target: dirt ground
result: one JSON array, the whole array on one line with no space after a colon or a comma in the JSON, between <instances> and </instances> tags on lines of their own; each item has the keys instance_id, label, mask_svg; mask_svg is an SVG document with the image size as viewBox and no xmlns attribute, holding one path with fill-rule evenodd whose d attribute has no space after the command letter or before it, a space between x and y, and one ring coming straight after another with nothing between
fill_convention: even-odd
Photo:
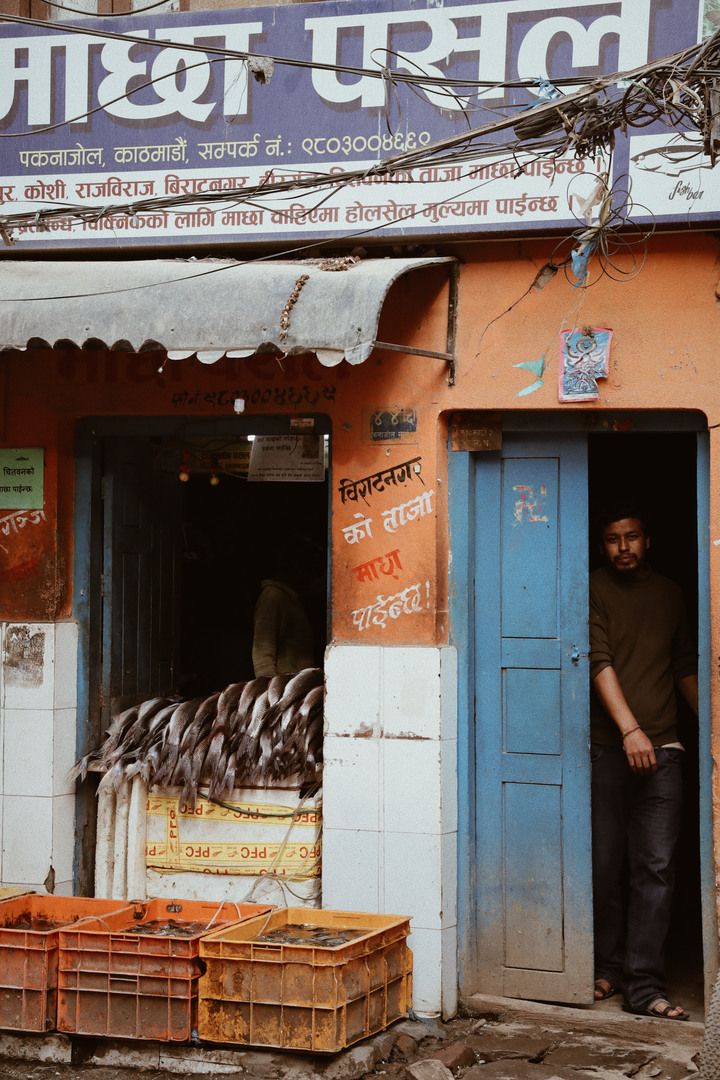
<instances>
[{"instance_id":1,"label":"dirt ground","mask_svg":"<svg viewBox=\"0 0 720 1080\"><path fill-rule=\"evenodd\" d=\"M475 998L470 1012L443 1024L438 1021L401 1020L386 1031L333 1056L286 1054L272 1050L173 1050L172 1067L146 1067L148 1046L135 1044L76 1044L71 1062L22 1060L0 1056L0 1080L131 1080L179 1080L183 1076L202 1076L210 1080L403 1080L639 1080L683 1080L697 1075L704 1028L702 1024L643 1019L612 1011L596 1009L584 1010ZM14 1043L36 1055L41 1043ZM63 1043L66 1058L70 1055L69 1043Z\"/></svg>"}]
</instances>

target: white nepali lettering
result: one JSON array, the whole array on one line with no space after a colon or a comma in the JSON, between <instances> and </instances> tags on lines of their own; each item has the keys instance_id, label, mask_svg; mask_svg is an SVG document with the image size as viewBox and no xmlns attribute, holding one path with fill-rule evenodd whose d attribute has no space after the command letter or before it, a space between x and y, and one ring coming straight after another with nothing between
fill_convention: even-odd
<instances>
[{"instance_id":1,"label":"white nepali lettering","mask_svg":"<svg viewBox=\"0 0 720 1080\"><path fill-rule=\"evenodd\" d=\"M237 52L250 52L250 39L263 33L263 22L233 23L182 28L176 27L155 33L156 38L182 44L196 44L198 38L209 39L219 39L220 46ZM223 92L223 113L225 117L247 116L249 108L248 64L244 60L227 58L221 65L224 71ZM195 62L202 57L195 52ZM202 70L209 72L209 66ZM167 50L174 53L178 50Z\"/></svg>"},{"instance_id":2,"label":"white nepali lettering","mask_svg":"<svg viewBox=\"0 0 720 1080\"><path fill-rule=\"evenodd\" d=\"M600 14L586 27L576 18L554 14L561 5L555 4L550 8L543 4L544 8L553 12L553 17L544 18L533 24L521 44L518 55L518 77L548 79L550 75L547 62L553 40L559 35L568 35L572 48L572 64L574 68L594 67L599 66L603 39L610 35L619 35L619 69L624 70L646 62L649 58L649 27L651 0L622 0L620 15ZM537 93L541 100L546 95L540 88ZM565 92L570 92L574 87L566 85Z\"/></svg>"},{"instance_id":3,"label":"white nepali lettering","mask_svg":"<svg viewBox=\"0 0 720 1080\"><path fill-rule=\"evenodd\" d=\"M38 524L41 520L46 521L44 511L40 509L34 510L22 510L3 516L0 520L0 530L5 536L9 536L11 531L16 533L27 524Z\"/></svg>"},{"instance_id":4,"label":"white nepali lettering","mask_svg":"<svg viewBox=\"0 0 720 1080\"><path fill-rule=\"evenodd\" d=\"M98 85L97 102L110 115L119 119L142 122L149 119L177 117L203 122L216 107L218 102L201 100L211 81L211 66L205 53L173 48L154 49L145 59L130 59L140 46L135 42L99 39L102 43L100 62L107 73ZM27 124L31 126L70 121L83 116L96 104L90 97L90 51L97 40L65 34L46 34L30 37L0 38L0 120L6 118L15 108L22 86L27 85ZM154 31L154 40L193 45L204 42L239 52L250 52L250 39L263 33L262 22L248 22L165 28ZM223 61L222 115L230 119L247 115L249 108L248 64L243 60L229 58ZM138 101L137 84L157 80L146 94L155 94L156 101ZM60 77L64 82L64 100L55 117L54 87ZM139 30L133 36L151 40L151 30Z\"/></svg>"},{"instance_id":5,"label":"white nepali lettering","mask_svg":"<svg viewBox=\"0 0 720 1080\"><path fill-rule=\"evenodd\" d=\"M378 593L375 603L367 607L351 611L353 624L362 632L373 625L385 630L388 618L395 619L399 618L401 614L411 614L422 611L421 592L421 583L419 582L388 598ZM429 596L429 582L425 582L426 590Z\"/></svg>"},{"instance_id":6,"label":"white nepali lettering","mask_svg":"<svg viewBox=\"0 0 720 1080\"><path fill-rule=\"evenodd\" d=\"M198 155L205 160L220 160L227 155L233 157L253 157L257 155L258 147L259 133L256 133L250 140L223 142L198 142Z\"/></svg>"},{"instance_id":7,"label":"white nepali lettering","mask_svg":"<svg viewBox=\"0 0 720 1080\"><path fill-rule=\"evenodd\" d=\"M584 73L600 69L605 43L616 36L619 40L618 67L624 71L648 61L652 0L615 0L612 15L594 0L490 0L484 3L407 10L321 16L305 19L305 27L312 32L312 62L342 61L344 39L359 38L360 65L379 70L385 63L414 75L419 70L447 81L455 64L470 78L503 84L511 67L511 37L518 30L517 15L527 15L517 54L517 77L539 81L535 94L543 101L545 95L540 80L551 78L550 62L557 40L570 39L572 66ZM205 99L212 84L210 54L161 47L137 59L138 43L51 33L0 39L0 120L7 118L20 103L27 109L27 126L69 121L83 116L98 103L112 117L137 122L174 116L201 123L219 106L217 101ZM255 21L165 28L135 32L135 37L206 47L215 46L249 54L251 39L263 35L263 23ZM388 81L363 75L350 79L343 73L312 68L312 84L319 97L331 106L355 104L365 109L385 107ZM217 64L222 70L222 112L226 118L247 117L250 107L248 64L243 59L227 58ZM421 90L427 100L444 111L460 112L465 102L430 86ZM100 80L96 101L91 99L91 61L98 40L101 44L99 59L108 75ZM503 101L503 91L491 86L479 94L487 103ZM138 84L159 79L139 97ZM55 85L63 87L63 100L55 101ZM412 49L410 37L422 39L422 47Z\"/></svg>"},{"instance_id":8,"label":"white nepali lettering","mask_svg":"<svg viewBox=\"0 0 720 1080\"><path fill-rule=\"evenodd\" d=\"M452 11L459 18L478 17L488 6L472 5L464 8L450 8L427 11L386 12L311 18L305 20L305 27L313 33L312 60L317 62L331 60L339 63L340 41L343 31L360 31L363 40L362 67L373 68L384 65L392 31L404 25L415 28L420 22L430 29L430 43L423 49L413 52L403 51L410 62L405 65L400 57L396 61L398 69L418 71L418 66L426 74L440 78L447 77L437 63L445 62L452 54L460 52L479 52L480 38L459 39L458 29L452 19ZM338 104L359 102L363 108L381 108L385 105L386 91L385 80L363 76L353 82L340 82L340 73L312 68L312 84L320 97L329 103ZM444 108L455 111L461 110L462 102L426 88L424 92L429 99ZM500 66L496 64L497 74L484 74L485 79L500 80Z\"/></svg>"},{"instance_id":9,"label":"white nepali lettering","mask_svg":"<svg viewBox=\"0 0 720 1080\"><path fill-rule=\"evenodd\" d=\"M55 35L0 39L0 70L3 76L0 82L0 119L4 119L14 108L20 84L27 84L27 122L29 126L50 124L53 119L53 83L59 74L52 69L55 56L64 60L64 82L65 86L64 121L85 114L89 108L89 41L78 36L61 34Z\"/></svg>"},{"instance_id":10,"label":"white nepali lettering","mask_svg":"<svg viewBox=\"0 0 720 1080\"><path fill-rule=\"evenodd\" d=\"M578 68L599 67L603 40L610 35L620 35L620 70L636 66L648 60L649 24L651 0L618 0L619 15L583 11L598 6L595 0L498 0L490 3L440 7L422 12L417 10L306 18L305 27L313 33L312 60L342 62L342 38L351 33L362 38L362 67L382 68L396 49L395 68L413 73L420 69L426 74L444 79L448 78L447 65L455 58L471 58L476 66L471 78L500 83L506 79L510 45L509 20L512 15L538 13L538 18L524 34L517 57L519 78L549 79L548 58L558 34L571 37L573 65ZM313 68L312 83L321 98L331 104L359 103L363 108L382 108L386 103L387 86L385 80L362 75L350 83L344 74ZM419 23L429 30L430 39L423 49L412 51L392 40L405 28L415 31ZM426 87L422 92L434 104L446 111L461 111L465 105L462 100ZM489 102L503 99L492 87L478 95ZM479 32L475 37L467 32L467 27L474 24ZM564 17L556 13L564 7L572 12ZM581 13L589 25L580 20Z\"/></svg>"},{"instance_id":11,"label":"white nepali lettering","mask_svg":"<svg viewBox=\"0 0 720 1080\"><path fill-rule=\"evenodd\" d=\"M148 60L131 61L129 54L137 45L113 41L105 45L101 54L102 64L109 73L98 88L98 101L109 114L124 119L137 120L178 115L190 120L205 121L215 107L215 102L199 102L210 81L211 70L205 54L175 49L161 49L155 54L148 72ZM155 38L181 44L196 44L197 39L215 38L226 48L242 52L249 51L251 37L262 32L262 22L176 28L156 31ZM248 65L240 60L226 60L223 99L223 112L226 117L245 116L248 109ZM129 94L130 83L138 77L158 79L152 87L160 100L152 104L137 103ZM182 90L174 75L182 74ZM142 31L138 36L148 36L149 31Z\"/></svg>"},{"instance_id":12,"label":"white nepali lettering","mask_svg":"<svg viewBox=\"0 0 720 1080\"><path fill-rule=\"evenodd\" d=\"M214 106L213 102L200 103L196 100L205 92L210 76L208 64L201 64L203 58L201 54L172 49L160 49L154 56L150 71L148 59L130 60L130 53L137 50L136 42L111 41L104 46L101 53L101 61L108 74L98 86L98 102L108 114L121 119L142 121L147 119L170 116L176 114L190 120L201 122L207 119ZM154 79L153 90L159 100L154 103L139 103L131 92L131 83L145 82ZM176 78L166 77L181 71L184 76L183 88L179 89ZM149 37L149 31L139 31L138 36Z\"/></svg>"},{"instance_id":13,"label":"white nepali lettering","mask_svg":"<svg viewBox=\"0 0 720 1080\"><path fill-rule=\"evenodd\" d=\"M386 510L382 511L384 528L389 532L394 533L399 527L403 526L408 522L432 513L431 499L434 494L434 489L422 493L414 499Z\"/></svg>"},{"instance_id":14,"label":"white nepali lettering","mask_svg":"<svg viewBox=\"0 0 720 1080\"><path fill-rule=\"evenodd\" d=\"M85 148L78 142L75 147L70 149L20 151L19 158L21 165L25 168L40 169L44 168L69 167L84 165L94 165L103 166L103 151L102 147L92 148Z\"/></svg>"},{"instance_id":15,"label":"white nepali lettering","mask_svg":"<svg viewBox=\"0 0 720 1080\"><path fill-rule=\"evenodd\" d=\"M371 532L372 519L365 518L362 513L355 513L354 517L359 520L353 524L342 529L344 537L347 543L352 544L357 543L366 536L372 538L372 530Z\"/></svg>"},{"instance_id":16,"label":"white nepali lettering","mask_svg":"<svg viewBox=\"0 0 720 1080\"><path fill-rule=\"evenodd\" d=\"M187 140L179 135L172 144L114 147L114 161L119 164L157 162L182 162L186 161Z\"/></svg>"}]
</instances>

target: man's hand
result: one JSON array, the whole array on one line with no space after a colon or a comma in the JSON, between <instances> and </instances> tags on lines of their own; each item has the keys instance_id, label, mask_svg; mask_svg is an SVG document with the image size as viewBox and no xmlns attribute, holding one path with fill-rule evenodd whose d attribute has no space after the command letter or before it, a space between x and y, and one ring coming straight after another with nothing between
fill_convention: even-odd
<instances>
[{"instance_id":1,"label":"man's hand","mask_svg":"<svg viewBox=\"0 0 720 1080\"><path fill-rule=\"evenodd\" d=\"M657 762L652 743L642 730L638 728L626 736L623 740L623 746L630 766L633 772L641 774L647 774L654 773L657 769Z\"/></svg>"}]
</instances>

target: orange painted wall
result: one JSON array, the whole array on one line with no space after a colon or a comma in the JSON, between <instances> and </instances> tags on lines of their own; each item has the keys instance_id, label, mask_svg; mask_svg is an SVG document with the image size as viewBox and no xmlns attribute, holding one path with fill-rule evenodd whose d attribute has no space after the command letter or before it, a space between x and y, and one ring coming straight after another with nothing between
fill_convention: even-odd
<instances>
[{"instance_id":1,"label":"orange painted wall","mask_svg":"<svg viewBox=\"0 0 720 1080\"><path fill-rule=\"evenodd\" d=\"M632 281L616 282L604 278L587 290L574 290L561 273L541 291L527 289L555 246L550 240L447 246L442 250L461 259L457 382L448 387L446 365L440 360L377 351L363 366L326 369L309 357L276 360L222 361L210 368L193 361L163 362L161 355L80 354L44 352L4 354L0 361L2 400L0 442L6 446L46 447L46 522L1 537L0 618L45 620L70 615L75 419L90 415L231 416L234 392L248 394L247 414L300 415L320 412L332 417L333 638L371 643L425 644L447 641L447 547L446 420L453 411L467 409L586 411L603 424L616 409L699 409L706 413L710 427L720 422L720 366L716 360L720 315L715 289L720 277L720 246L713 236L684 234L653 238L643 270ZM444 349L447 288L445 271L407 275L394 286L383 313L380 337L435 349ZM614 329L610 378L601 382L597 404L557 404L558 341L561 330L586 325ZM417 436L406 442L376 444L370 438L370 414L376 409L414 409L417 414ZM355 501L340 494L341 480L357 481L418 458L422 471ZM516 396L535 376L513 365L546 355L545 385L527 397ZM359 513L371 521L372 536L350 545L346 531ZM406 523L391 531L383 527L392 510L405 505ZM711 499L712 535L720 537L720 507ZM375 606L379 597L399 597L384 618ZM31 573L14 581L13 568L35 559ZM715 629L715 654L720 656L720 625ZM375 560L375 571L355 569ZM407 513L414 500L417 517ZM713 479L720 467L713 458Z\"/></svg>"},{"instance_id":2,"label":"orange painted wall","mask_svg":"<svg viewBox=\"0 0 720 1080\"><path fill-rule=\"evenodd\" d=\"M710 583L712 630L712 656L720 657L720 545L720 471L720 310L716 291L720 277L720 240L709 233L655 236L640 274L627 282L603 278L586 290L574 289L560 273L540 291L530 288L537 272L551 256L555 243L541 240L448 245L442 249L461 260L457 381L449 387L444 361L377 351L362 367L326 369L310 358L266 359L221 362L208 368L192 360L162 364L162 355L66 354L46 351L0 355L0 445L46 447L45 522L13 531L4 521L10 511L0 511L0 620L49 620L71 616L74 485L73 437L76 418L95 415L230 416L236 390L248 396L247 414L294 415L323 412L332 418L332 591L334 640L374 644L434 644L448 641L447 428L451 413L463 410L582 411L588 425L612 425L619 410L699 410L706 415L711 437L710 514ZM394 287L384 310L380 338L392 340L405 332L411 345L443 349L447 287L441 274L408 275ZM584 325L614 329L609 379L601 381L598 402L559 405L557 395L559 333ZM415 409L418 422L416 439L389 445L371 442L369 413L379 408ZM422 472L355 501L340 496L341 480L356 481L417 458ZM432 490L431 513L409 519L393 533L383 528L388 512ZM535 376L512 365L546 356L544 386L527 396L516 396ZM351 545L344 530L357 521L356 512L372 520L372 537ZM716 759L720 754L720 700L712 682L712 746ZM379 557L377 580L354 569ZM393 574L383 575L389 553L397 551ZM378 595L396 600L376 607ZM720 866L720 842L717 838L715 866Z\"/></svg>"}]
</instances>

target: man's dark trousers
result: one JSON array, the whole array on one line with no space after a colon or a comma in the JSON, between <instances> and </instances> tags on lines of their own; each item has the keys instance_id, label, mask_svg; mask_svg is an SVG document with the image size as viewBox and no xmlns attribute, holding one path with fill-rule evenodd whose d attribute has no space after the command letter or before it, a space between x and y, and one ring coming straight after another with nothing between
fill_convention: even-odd
<instances>
[{"instance_id":1,"label":"man's dark trousers","mask_svg":"<svg viewBox=\"0 0 720 1080\"><path fill-rule=\"evenodd\" d=\"M665 993L664 949L670 918L674 877L674 855L680 827L682 795L682 749L656 748L657 772L650 774L633 774L623 749L592 744L592 821L595 957L595 979L606 979L611 985L622 990L627 1006L638 1010ZM623 883L623 868L626 855L629 874L629 891L626 902Z\"/></svg>"}]
</instances>

